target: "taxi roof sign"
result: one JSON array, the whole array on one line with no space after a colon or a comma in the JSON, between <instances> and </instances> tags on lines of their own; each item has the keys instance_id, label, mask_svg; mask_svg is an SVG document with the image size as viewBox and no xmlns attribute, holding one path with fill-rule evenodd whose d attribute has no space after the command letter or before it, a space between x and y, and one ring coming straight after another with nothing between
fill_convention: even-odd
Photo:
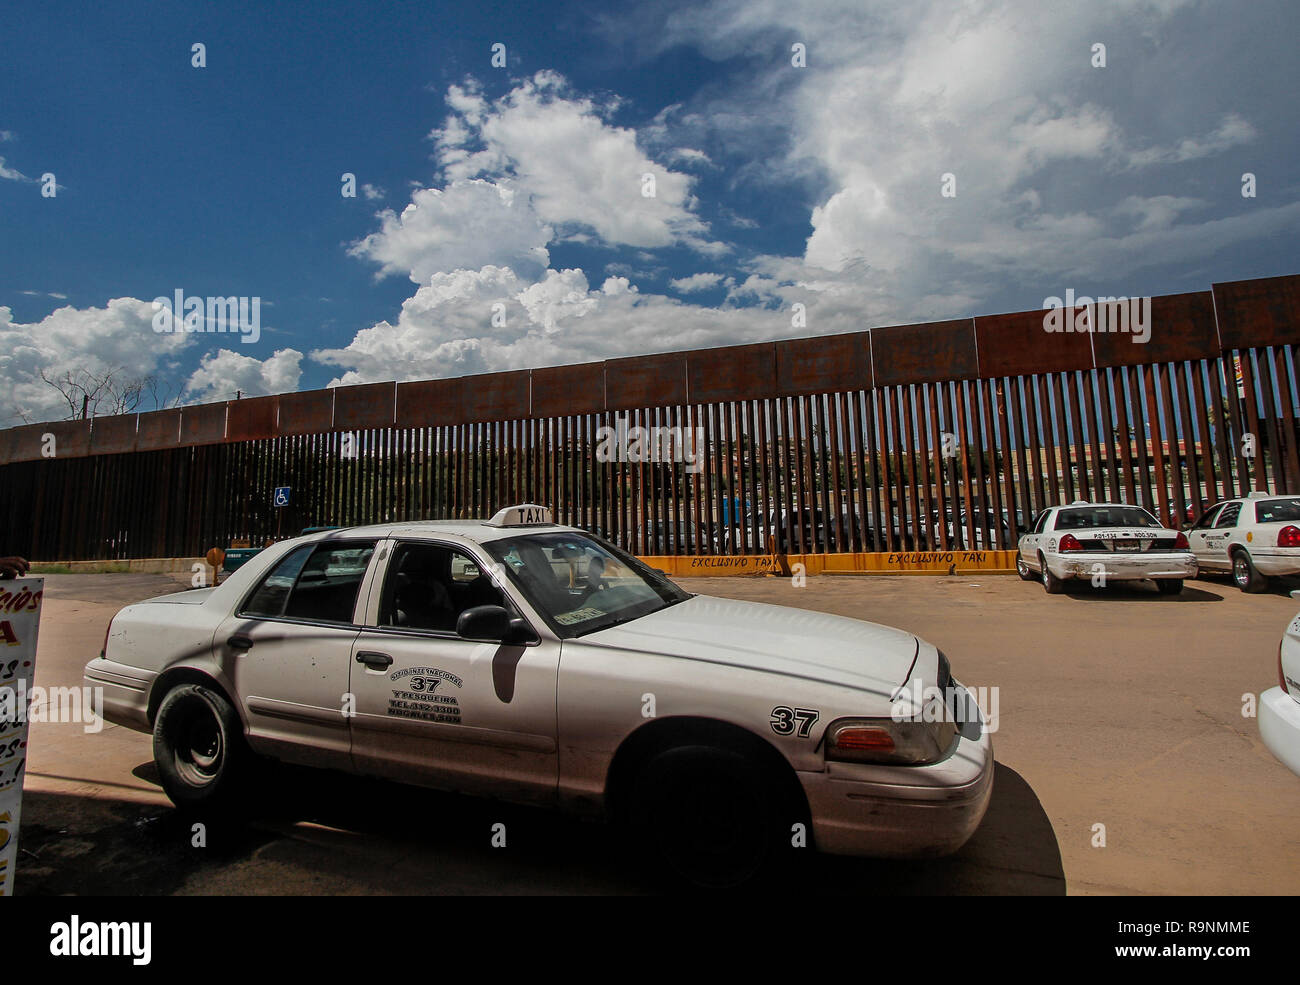
<instances>
[{"instance_id":1,"label":"taxi roof sign","mask_svg":"<svg viewBox=\"0 0 1300 985\"><path fill-rule=\"evenodd\" d=\"M490 520L486 521L486 525L500 527L511 527L541 525L553 525L552 513L548 508L534 504L522 504L504 508L495 514Z\"/></svg>"}]
</instances>

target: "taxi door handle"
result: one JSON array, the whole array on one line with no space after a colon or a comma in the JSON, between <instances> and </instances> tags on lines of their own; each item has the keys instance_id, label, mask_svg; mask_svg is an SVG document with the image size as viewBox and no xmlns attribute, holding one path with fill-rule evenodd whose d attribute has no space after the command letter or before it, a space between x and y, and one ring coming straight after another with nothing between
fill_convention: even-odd
<instances>
[{"instance_id":1,"label":"taxi door handle","mask_svg":"<svg viewBox=\"0 0 1300 985\"><path fill-rule=\"evenodd\" d=\"M363 651L356 654L356 661L365 665L367 668L375 670L383 670L390 666L393 662L393 658L386 654L374 652Z\"/></svg>"},{"instance_id":2,"label":"taxi door handle","mask_svg":"<svg viewBox=\"0 0 1300 985\"><path fill-rule=\"evenodd\" d=\"M227 640L227 645L234 649L242 651L248 651L253 647L254 641L248 636L241 634L233 634Z\"/></svg>"}]
</instances>

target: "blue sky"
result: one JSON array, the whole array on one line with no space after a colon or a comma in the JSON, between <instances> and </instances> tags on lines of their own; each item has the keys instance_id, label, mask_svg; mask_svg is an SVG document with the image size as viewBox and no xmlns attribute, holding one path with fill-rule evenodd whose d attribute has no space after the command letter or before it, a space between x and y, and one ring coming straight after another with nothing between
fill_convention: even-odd
<instances>
[{"instance_id":1,"label":"blue sky","mask_svg":"<svg viewBox=\"0 0 1300 985\"><path fill-rule=\"evenodd\" d=\"M0 122L0 426L67 415L67 405L42 378L156 379L161 395L191 401L353 382L445 376L1037 307L1051 294L1163 294L1300 270L1300 189L1293 3L1122 2L1064 11L1029 2L841 4L755 1L639 4L614 18L602 4L211 4L34 5L0 15L6 46ZM253 345L228 335L154 333L152 298L184 294L261 298L261 338ZM344 172L356 175L356 198L339 194ZM1256 174L1256 196L1241 196L1243 173ZM941 195L941 175L955 175L956 197ZM205 44L206 66L192 66L193 43ZM44 174L54 173L58 194L42 196ZM506 66L491 65L496 42L506 45ZM805 45L806 67L792 65L793 44ZM1095 42L1106 44L1106 66L1093 66Z\"/></svg>"}]
</instances>

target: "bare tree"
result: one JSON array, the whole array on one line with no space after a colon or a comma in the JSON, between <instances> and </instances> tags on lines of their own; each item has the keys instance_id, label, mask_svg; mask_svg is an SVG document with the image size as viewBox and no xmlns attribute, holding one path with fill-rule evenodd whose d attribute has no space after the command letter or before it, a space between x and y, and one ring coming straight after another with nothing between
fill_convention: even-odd
<instances>
[{"instance_id":1,"label":"bare tree","mask_svg":"<svg viewBox=\"0 0 1300 985\"><path fill-rule=\"evenodd\" d=\"M99 376L87 370L66 371L60 376L50 378L42 368L39 372L41 379L59 393L68 406L67 420L95 416L130 413L138 408L145 390L148 378L124 379L119 368L110 370Z\"/></svg>"}]
</instances>

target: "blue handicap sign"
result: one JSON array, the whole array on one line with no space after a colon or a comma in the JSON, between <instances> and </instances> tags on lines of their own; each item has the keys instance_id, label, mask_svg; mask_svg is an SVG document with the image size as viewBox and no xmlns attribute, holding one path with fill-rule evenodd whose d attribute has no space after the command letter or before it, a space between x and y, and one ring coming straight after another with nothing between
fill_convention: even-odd
<instances>
[{"instance_id":1,"label":"blue handicap sign","mask_svg":"<svg viewBox=\"0 0 1300 985\"><path fill-rule=\"evenodd\" d=\"M274 506L281 507L289 505L290 499L290 487L276 487L274 491Z\"/></svg>"}]
</instances>

